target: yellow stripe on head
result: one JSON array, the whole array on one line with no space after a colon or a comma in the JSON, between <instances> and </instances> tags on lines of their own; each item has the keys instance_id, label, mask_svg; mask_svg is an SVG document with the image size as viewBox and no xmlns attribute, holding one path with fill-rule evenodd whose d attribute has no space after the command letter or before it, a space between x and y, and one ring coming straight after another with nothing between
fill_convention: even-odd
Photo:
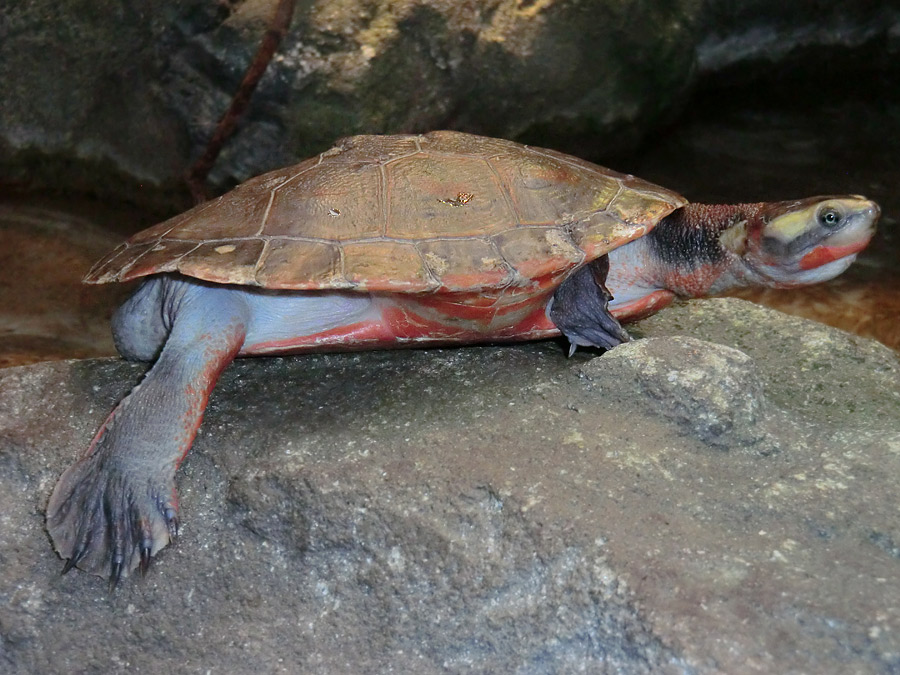
<instances>
[{"instance_id":1,"label":"yellow stripe on head","mask_svg":"<svg viewBox=\"0 0 900 675\"><path fill-rule=\"evenodd\" d=\"M766 236L773 237L785 243L793 241L817 227L829 227L829 221L836 217L842 219L871 208L872 203L861 196L837 196L815 197L796 201L773 203L767 210L768 221L764 231Z\"/></svg>"}]
</instances>

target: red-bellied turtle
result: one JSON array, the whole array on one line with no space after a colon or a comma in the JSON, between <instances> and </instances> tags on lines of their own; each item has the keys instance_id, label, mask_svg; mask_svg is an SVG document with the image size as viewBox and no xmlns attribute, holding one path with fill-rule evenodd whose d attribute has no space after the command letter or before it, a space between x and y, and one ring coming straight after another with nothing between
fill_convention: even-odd
<instances>
[{"instance_id":1,"label":"red-bellied turtle","mask_svg":"<svg viewBox=\"0 0 900 675\"><path fill-rule=\"evenodd\" d=\"M629 338L618 321L643 317L670 303L675 296L698 296L740 285L791 286L826 280L845 270L873 236L879 206L859 196L818 197L787 202L722 205L689 204L677 193L557 152L451 131L420 135L351 137L311 160L252 179L227 194L132 237L93 268L85 281L100 283L149 277L117 312L112 325L118 350L127 358L157 361L142 382L114 409L83 456L61 476L48 504L48 529L67 570L75 566L116 580L137 567L141 568L178 533L173 475L195 438L209 394L223 368L238 355L535 339L564 334L571 344L610 348Z\"/></svg>"}]
</instances>

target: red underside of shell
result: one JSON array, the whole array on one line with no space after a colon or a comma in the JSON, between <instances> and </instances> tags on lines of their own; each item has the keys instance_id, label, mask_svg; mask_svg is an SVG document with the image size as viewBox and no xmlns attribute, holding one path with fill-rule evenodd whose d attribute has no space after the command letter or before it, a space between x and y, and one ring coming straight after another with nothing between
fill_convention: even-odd
<instances>
[{"instance_id":1,"label":"red underside of shell","mask_svg":"<svg viewBox=\"0 0 900 675\"><path fill-rule=\"evenodd\" d=\"M289 353L303 351L342 351L532 340L558 336L559 331L546 315L546 306L559 283L561 272L533 280L527 289L500 289L464 293L408 294L393 294L372 296L375 310L371 318L318 333L243 346L242 354Z\"/></svg>"},{"instance_id":2,"label":"red underside of shell","mask_svg":"<svg viewBox=\"0 0 900 675\"><path fill-rule=\"evenodd\" d=\"M381 302L380 317L357 322L314 334L245 345L242 354L249 355L319 351L349 351L405 347L442 346L491 342L516 342L557 337L560 333L545 312L549 293L536 300L532 297L498 306L495 300L492 304L479 295L481 301L465 302L449 302L439 297L411 300L404 304L394 301ZM655 313L672 302L674 295L667 291L659 291L637 301L616 308L611 312L623 322L637 320Z\"/></svg>"},{"instance_id":3,"label":"red underside of shell","mask_svg":"<svg viewBox=\"0 0 900 675\"><path fill-rule=\"evenodd\" d=\"M438 320L424 316L431 313L424 304L418 311L397 305L386 305L381 312L381 318L362 321L314 334L281 340L260 343L245 347L244 354L288 353L303 351L344 351L386 348L432 346L511 341L524 341L557 336L559 332L546 316L543 304L536 308L530 303L529 311L515 323L494 329L489 324L496 321L496 313L482 311L476 319L474 309L467 307L461 312L464 316Z\"/></svg>"}]
</instances>

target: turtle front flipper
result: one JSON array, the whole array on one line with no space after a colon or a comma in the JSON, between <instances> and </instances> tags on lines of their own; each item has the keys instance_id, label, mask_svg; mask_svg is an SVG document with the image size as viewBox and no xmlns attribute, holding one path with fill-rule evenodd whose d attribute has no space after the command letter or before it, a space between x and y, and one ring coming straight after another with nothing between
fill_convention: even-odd
<instances>
[{"instance_id":1,"label":"turtle front flipper","mask_svg":"<svg viewBox=\"0 0 900 675\"><path fill-rule=\"evenodd\" d=\"M241 349L246 331L246 309L239 296L229 295L227 288L183 287L163 299L162 310L170 312L172 327L159 358L144 380L118 404L96 435L86 453L62 475L51 496L47 512L47 528L58 552L67 561L63 572L75 567L109 578L111 586L139 566L145 571L151 557L174 538L178 530L174 474L195 438L210 393L223 369Z\"/></svg>"},{"instance_id":2,"label":"turtle front flipper","mask_svg":"<svg viewBox=\"0 0 900 675\"><path fill-rule=\"evenodd\" d=\"M612 296L605 286L605 282L609 269L608 256L603 256L579 269L559 287L554 295L549 312L549 317L570 342L570 356L578 346L590 346L609 349L623 342L629 341L630 338L619 322L610 312L608 307Z\"/></svg>"}]
</instances>

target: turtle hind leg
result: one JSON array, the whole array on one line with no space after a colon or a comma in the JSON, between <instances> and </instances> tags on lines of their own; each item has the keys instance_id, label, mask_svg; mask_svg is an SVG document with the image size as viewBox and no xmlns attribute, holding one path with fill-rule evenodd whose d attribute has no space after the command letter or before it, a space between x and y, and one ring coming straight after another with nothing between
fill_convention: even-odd
<instances>
[{"instance_id":1,"label":"turtle hind leg","mask_svg":"<svg viewBox=\"0 0 900 675\"><path fill-rule=\"evenodd\" d=\"M250 312L241 296L224 287L214 288L184 283L172 285L166 294L177 296L169 322L171 329L160 356L145 378L114 409L83 456L63 473L50 498L47 510L47 529L60 556L67 560L64 571L75 567L110 579L111 586L135 568L146 569L151 557L176 537L178 527L174 477L177 468L192 443L204 411L208 397L221 371L235 357L243 343Z\"/></svg>"},{"instance_id":2,"label":"turtle hind leg","mask_svg":"<svg viewBox=\"0 0 900 675\"><path fill-rule=\"evenodd\" d=\"M612 296L605 285L609 265L607 256L603 256L576 271L559 287L554 295L549 312L549 317L570 342L570 356L578 346L588 346L601 348L607 350L631 339L608 308Z\"/></svg>"}]
</instances>

